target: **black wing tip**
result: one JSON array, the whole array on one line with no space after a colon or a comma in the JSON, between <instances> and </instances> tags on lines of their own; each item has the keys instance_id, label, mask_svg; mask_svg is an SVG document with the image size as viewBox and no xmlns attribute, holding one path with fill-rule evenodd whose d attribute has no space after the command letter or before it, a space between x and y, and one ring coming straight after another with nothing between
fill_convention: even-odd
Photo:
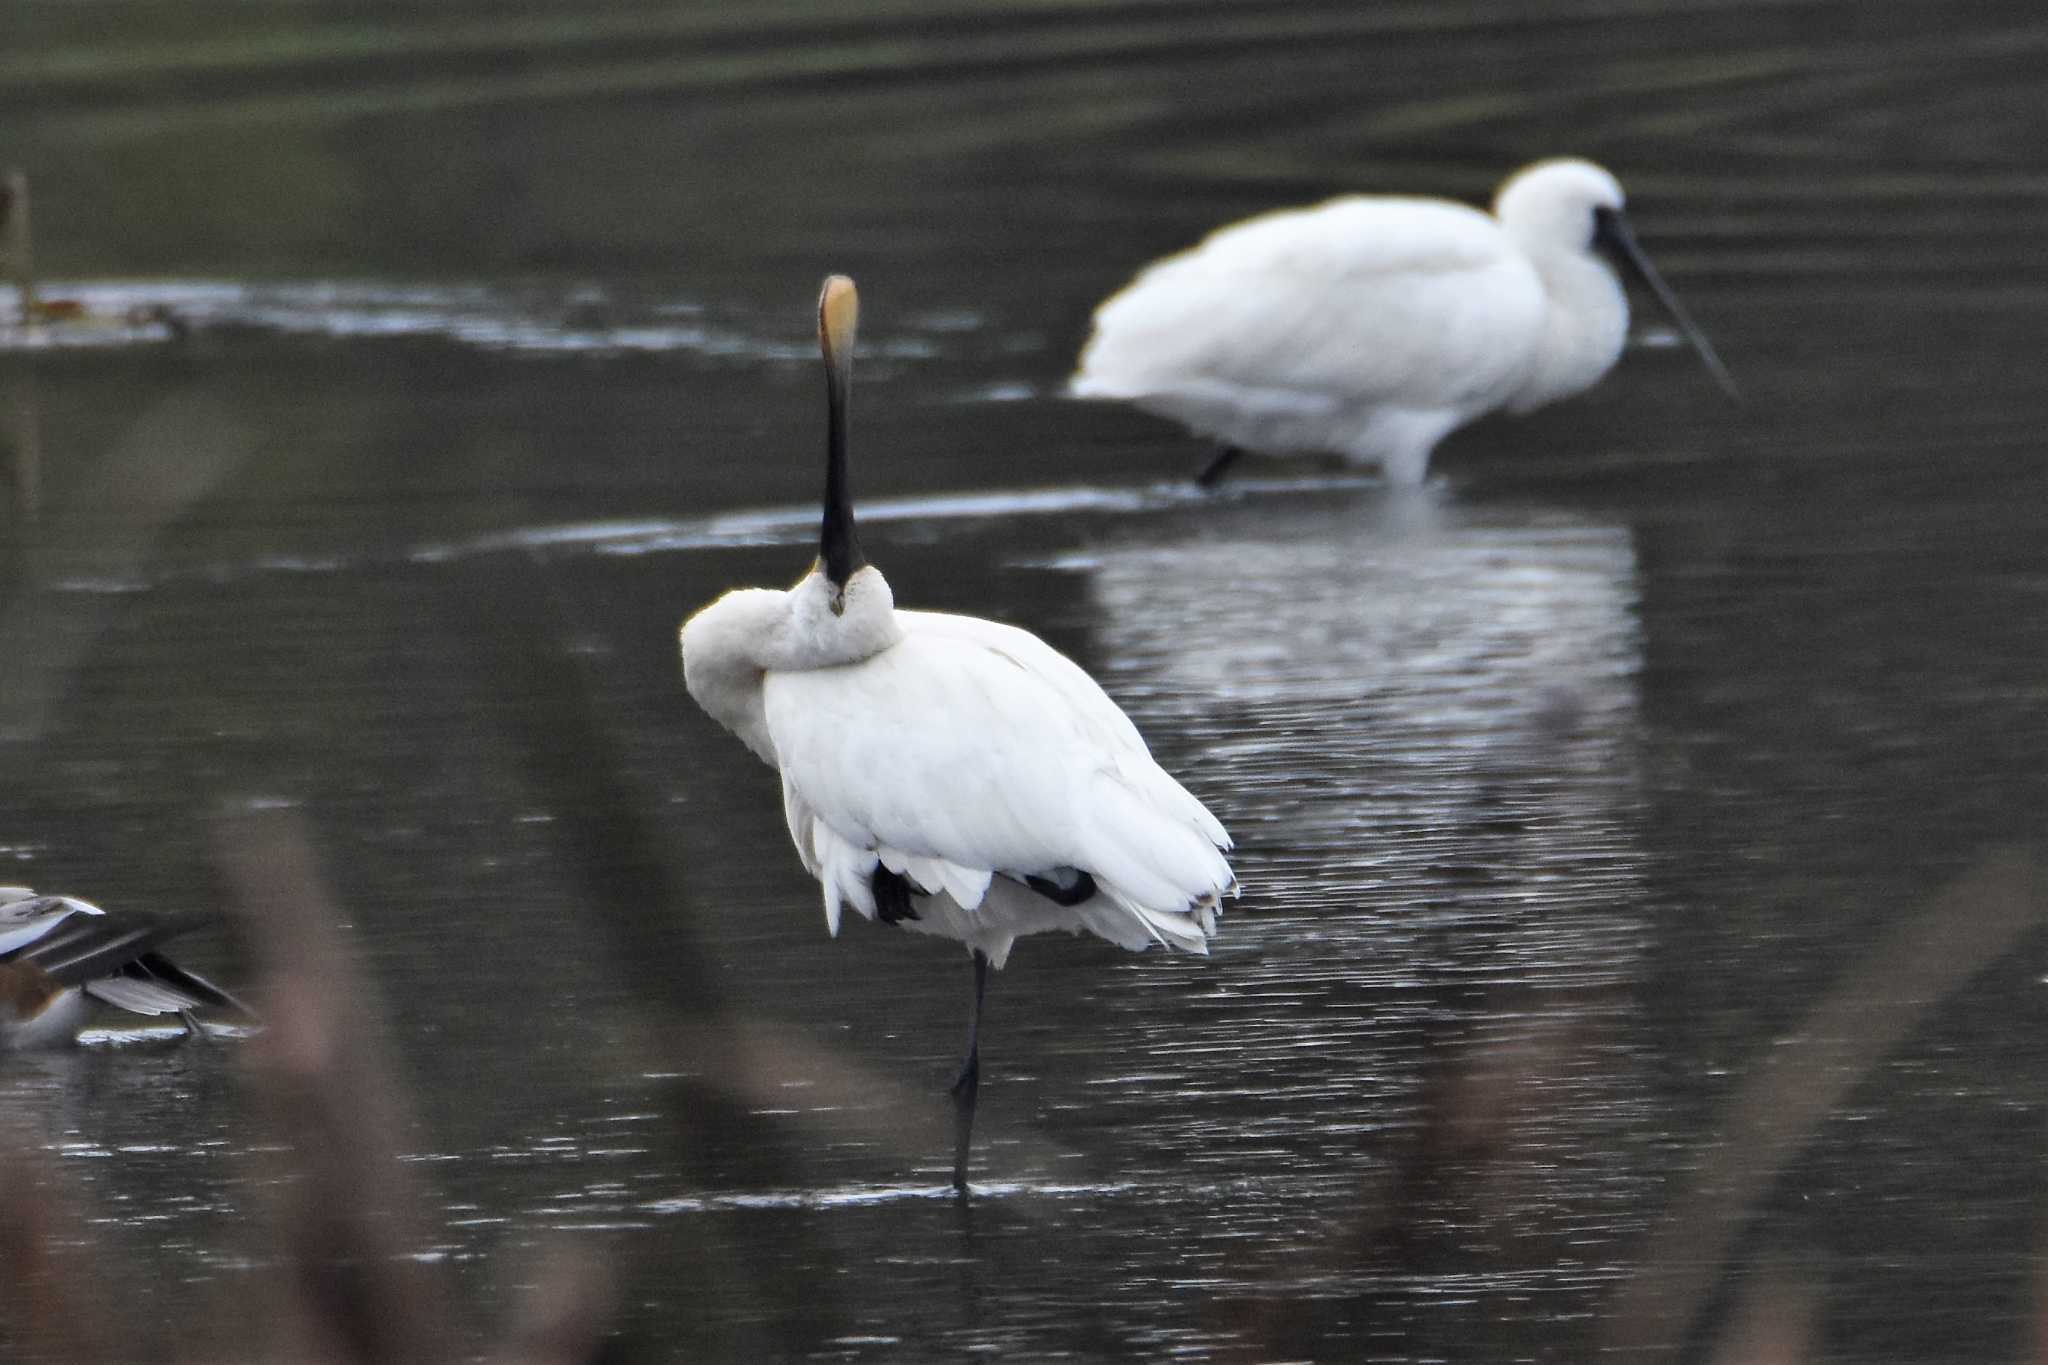
<instances>
[{"instance_id":1,"label":"black wing tip","mask_svg":"<svg viewBox=\"0 0 2048 1365\"><path fill-rule=\"evenodd\" d=\"M1029 875L1024 878L1025 886L1061 907L1072 907L1092 899L1098 892L1097 882L1089 872L1079 869L1072 869L1075 875L1071 882L1051 877Z\"/></svg>"},{"instance_id":2,"label":"black wing tip","mask_svg":"<svg viewBox=\"0 0 2048 1365\"><path fill-rule=\"evenodd\" d=\"M912 903L912 895L923 893L906 877L878 864L870 880L870 887L876 903L878 919L884 924L893 925L922 919Z\"/></svg>"}]
</instances>

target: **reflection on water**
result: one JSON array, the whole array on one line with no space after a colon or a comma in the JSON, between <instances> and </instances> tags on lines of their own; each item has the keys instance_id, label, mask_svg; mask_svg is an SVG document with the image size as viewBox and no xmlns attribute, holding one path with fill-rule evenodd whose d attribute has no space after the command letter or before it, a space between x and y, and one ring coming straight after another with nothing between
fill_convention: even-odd
<instances>
[{"instance_id":1,"label":"reflection on water","mask_svg":"<svg viewBox=\"0 0 2048 1365\"><path fill-rule=\"evenodd\" d=\"M784 318L714 315L698 300L652 297L603 285L402 284L365 280L295 281L260 284L225 281L154 280L145 282L71 281L48 285L84 312L81 320L45 324L0 326L0 352L109 347L185 339L189 333L241 328L323 339L439 340L510 354L553 355L685 352L710 357L797 362L813 359L816 347ZM864 350L880 360L917 360L932 356L936 337L974 329L979 321L970 313L913 320L915 331L864 339ZM14 304L8 292L0 289L0 315Z\"/></svg>"},{"instance_id":2,"label":"reflection on water","mask_svg":"<svg viewBox=\"0 0 2048 1365\"><path fill-rule=\"evenodd\" d=\"M1804 883L1811 863L1759 859L1774 762L1807 807L1844 780L1756 699L1840 695L1889 675L1911 686L1857 694L1863 720L1915 735L1957 695L2000 707L2006 743L2025 741L2025 525L1951 492L1987 580L1948 544L1944 580L1886 557L1925 510L1879 497L1844 519L1713 487L1676 507L1617 478L1579 499L1516 500L1458 480L1403 498L1358 478L1255 481L1208 498L1179 483L1078 483L871 499L868 544L908 604L976 610L1034 627L1086 662L1239 838L1246 885L1209 960L1124 955L1095 942L1033 941L991 991L986 1200L964 1217L944 1197L945 1077L955 1058L965 967L950 951L861 924L826 938L771 799L728 780L750 762L686 707L670 655L679 616L727 585L791 576L808 556L810 509L733 490L719 507L628 521L545 516L467 536L386 539L360 554L242 556L232 528L178 528L251 458L246 411L190 402L161 407L46 509L0 620L20 684L5 693L19 791L6 856L187 905L207 879L189 794L285 789L323 821L353 928L385 989L426 1115L406 1159L432 1193L422 1254L502 1303L506 1262L551 1232L607 1239L648 1286L628 1325L732 1355L848 1356L914 1340L920 1351L1338 1358L1369 1337L1394 1358L1508 1359L1617 1301L1687 1150L1673 1113L1704 1112L1767 1037L1743 1010L1793 1016L1853 926L1758 902L1754 887ZM142 1042L9 1066L9 1110L117 1222L168 1234L128 1249L153 1271L147 1301L171 1315L263 1262L238 1235L265 1155L234 1095L235 1051ZM513 737L588 712L685 891L622 948L578 880L611 867L562 833L589 803L535 783ZM563 705L497 640L506 612L577 664L586 695ZM1748 612L1758 593L1805 637L1835 633L1823 655L1770 653ZM1969 675L1907 646L1934 616L1975 634ZM1916 629L1896 641L1853 615L1874 571ZM1805 932L1813 941L1775 976L1753 945ZM1792 847L1818 847L1859 807L1844 802ZM2032 1140L2006 1132L1999 1168L2017 1170ZM1878 817L1842 858L1877 858ZM697 1033L664 1032L676 1009L704 1013ZM1933 1093L1951 1072L1924 1058L1915 1083ZM571 765L595 751L571 725ZM1906 909L1873 891L1868 914Z\"/></svg>"},{"instance_id":3,"label":"reflection on water","mask_svg":"<svg viewBox=\"0 0 2048 1365\"><path fill-rule=\"evenodd\" d=\"M1391 933L1400 952L1375 952L1365 943L1339 967L1346 977L1410 986L1436 966L1426 943L1480 937L1455 949L1463 964L1531 987L1592 986L1627 981L1632 916L1640 896L1637 677L1642 665L1634 557L1627 529L1538 508L1472 512L1435 490L1415 498L1368 493L1214 511L1165 535L1122 532L1069 558L1099 608L1104 680L1142 722L1155 710L1189 779L1239 811L1231 828L1263 868L1248 936L1297 936L1341 950L1346 932Z\"/></svg>"},{"instance_id":4,"label":"reflection on water","mask_svg":"<svg viewBox=\"0 0 2048 1365\"><path fill-rule=\"evenodd\" d=\"M1328 1223L1269 1272L1285 1282L1368 1296L1381 1322L1401 1321L1425 1340L1435 1282L1367 1287L1360 1264L1386 1269L1421 1244L1448 1255L1510 1239L1491 1276L1464 1288L1508 1342L1611 1279L1626 1227L1607 1213L1642 1199L1649 1178L1631 1144L1647 1101L1629 1040L1643 941L1637 676L1642 664L1635 561L1627 529L1547 508L1469 509L1437 489L1415 498L1367 492L1244 505L1156 529L1127 527L1061 561L1089 583L1109 685L1198 789L1215 795L1258 878L1218 945L1218 968L1200 991L1206 1030L1229 1037L1229 1067L1218 1077L1200 1055L1175 1078L1185 1107L1204 1118L1216 1165L1292 1173L1349 1176L1326 1194ZM1265 1114L1247 1141L1237 1105Z\"/></svg>"},{"instance_id":5,"label":"reflection on water","mask_svg":"<svg viewBox=\"0 0 2048 1365\"><path fill-rule=\"evenodd\" d=\"M11 375L0 389L0 455L4 455L7 502L0 506L0 525L11 525L34 516L38 506L42 456L42 409L32 374ZM11 544L20 538L9 534Z\"/></svg>"},{"instance_id":6,"label":"reflection on water","mask_svg":"<svg viewBox=\"0 0 2048 1365\"><path fill-rule=\"evenodd\" d=\"M717 1209L825 1209L884 1203L899 1200L955 1200L958 1194L950 1183L912 1186L887 1186L762 1192L657 1200L646 1205L647 1212L659 1214L696 1213ZM997 1181L974 1184L976 1201L1027 1197L1064 1200L1117 1195L1133 1188L1129 1185L1083 1185L1029 1184Z\"/></svg>"},{"instance_id":7,"label":"reflection on water","mask_svg":"<svg viewBox=\"0 0 2048 1365\"><path fill-rule=\"evenodd\" d=\"M554 1229L632 1238L636 1257L670 1258L674 1239L718 1238L774 1283L807 1283L815 1258L919 1238L929 1247L919 1331L962 1346L1051 1341L1087 1279L1150 1248L1158 1305L1125 1304L1123 1330L1195 1349L1348 1330L1320 1315L1277 1321L1258 1305L1301 1298L1361 1303L1418 1344L1437 1340L1438 1276L1385 1275L1415 1257L1468 1259L1512 1234L1512 1273L1468 1290L1502 1340L1609 1290L1650 1180L1633 1137L1647 1104L1630 1037L1641 924L1636 789L1637 566L1627 528L1553 507L1468 507L1445 490L1399 499L1347 480L1244 484L1222 499L1150 486L876 500L870 551L914 593L942 568L965 605L1036 625L1079 654L1140 722L1167 763L1226 815L1256 876L1209 960L1124 955L1091 942L1033 942L992 991L986 1201L964 1229L897 1209L943 1211L943 1088L966 982L954 957L859 924L837 943L823 936L768 801L730 808L703 779L743 761L684 717L664 645L682 604L806 552L808 513L793 508L686 523L578 534L543 526L448 551L338 564L318 574L160 576L126 597L160 625L118 649L190 647L255 687L217 720L227 734L340 722L351 753L313 809L382 789L350 845L366 935L402 1017L437 1041L423 1059L444 1140L410 1154L445 1198L431 1254L486 1275L487 1251ZM751 1060L728 1076L695 1047L639 1054L633 1011L606 982L602 941L532 940L518 922L575 919L550 860L548 798L493 779L503 738L391 704L374 640L418 613L453 622L481 572L501 581L508 556L565 603L611 604L579 628L592 658L611 661L608 710L654 755L653 796L683 812L699 917L735 999L783 998L799 1016L798 1047L744 1009L719 1024L719 1049ZM1099 1238L1089 1257L1035 1290L1025 1322L993 1331L973 1311L973 1284L1032 1277L1033 1239L1080 1210ZM741 1094L728 1137L755 1152L678 1157L667 1100L680 1062L690 1085ZM464 710L478 697L468 622L403 644L408 694L439 678ZM572 1009L523 1024L527 1045L487 1062L504 990L543 970ZM911 1310L876 1284L821 1305L833 1338L900 1333ZM688 1291L683 1280L662 1296L710 1333L749 1334L757 1301ZM189 1150L237 1151L229 1115L201 1108L181 1115ZM306 657L330 660L320 696L286 700L303 631ZM494 945L460 976L444 974L452 934ZM682 944L667 936L639 951L642 970L682 970ZM242 626L296 611L301 629L268 640ZM1197 1324L1171 1305L1189 1291L1220 1305ZM519 1100L476 1083L491 1072L522 1077ZM794 1229L797 1215L859 1221ZM179 1279L217 1262L203 1245ZM748 1174L771 1151L781 1170Z\"/></svg>"}]
</instances>

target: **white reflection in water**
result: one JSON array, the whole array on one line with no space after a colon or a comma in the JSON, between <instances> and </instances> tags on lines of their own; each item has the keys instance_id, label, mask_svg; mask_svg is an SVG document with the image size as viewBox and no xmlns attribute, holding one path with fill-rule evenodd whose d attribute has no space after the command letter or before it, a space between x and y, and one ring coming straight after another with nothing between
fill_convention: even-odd
<instances>
[{"instance_id":1,"label":"white reflection in water","mask_svg":"<svg viewBox=\"0 0 2048 1365\"><path fill-rule=\"evenodd\" d=\"M1135 538L1071 561L1088 575L1112 690L1134 707L1175 712L1203 790L1235 810L1238 837L1283 853L1321 855L1314 885L1283 875L1261 878L1267 894L1328 896L1333 869L1367 881L1480 860L1512 833L1520 899L1536 901L1556 859L1621 870L1631 863L1639 637L1633 548L1628 529L1550 510L1476 511L1425 498L1363 496L1314 507L1267 505L1234 507L1185 536Z\"/></svg>"},{"instance_id":2,"label":"white reflection in water","mask_svg":"<svg viewBox=\"0 0 2048 1365\"><path fill-rule=\"evenodd\" d=\"M904 1201L955 1202L958 1193L950 1183L917 1185L864 1185L666 1198L645 1203L640 1207L652 1214L698 1213L722 1210L830 1209L860 1207ZM1010 1181L976 1181L973 1192L977 1201L1030 1197L1065 1200L1094 1199L1117 1195L1134 1187L1127 1183L1041 1183Z\"/></svg>"},{"instance_id":3,"label":"white reflection in water","mask_svg":"<svg viewBox=\"0 0 2048 1365\"><path fill-rule=\"evenodd\" d=\"M1634 549L1628 529L1557 509L1493 508L1372 493L1231 505L1126 529L1105 546L1055 562L1086 575L1100 657L1092 664L1174 771L1217 810L1240 843L1235 862L1246 889L1207 963L1132 965L1095 997L1140 1043L1130 1057L1154 1084L1075 1096L1127 1139L1136 1125L1178 1166L1282 1174L1313 1204L1335 1201L1348 1246L1454 1224L1476 1243L1511 1227L1540 1276L1552 1251L1573 1244L1581 1261L1618 1236L1616 1210L1643 1197L1644 1178L1623 1137L1642 1116L1644 1090L1626 1037L1645 919L1636 766L1640 641ZM1463 1164L1458 1182L1436 1178L1448 1150ZM1162 1012L1160 991L1182 992L1182 1007Z\"/></svg>"}]
</instances>

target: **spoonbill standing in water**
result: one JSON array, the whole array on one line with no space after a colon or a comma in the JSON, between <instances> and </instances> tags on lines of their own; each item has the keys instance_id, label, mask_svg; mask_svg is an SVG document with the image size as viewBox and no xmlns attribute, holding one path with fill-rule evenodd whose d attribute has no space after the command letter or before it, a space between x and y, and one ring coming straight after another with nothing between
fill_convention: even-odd
<instances>
[{"instance_id":1,"label":"spoonbill standing in water","mask_svg":"<svg viewBox=\"0 0 2048 1365\"><path fill-rule=\"evenodd\" d=\"M1589 161L1557 158L1526 167L1502 183L1489 214L1448 200L1347 195L1313 207L1272 212L1222 228L1191 249L1155 262L1100 306L1069 391L1080 397L1128 401L1224 444L1198 480L1211 485L1240 453L1336 453L1355 463L1377 463L1392 483L1419 484L1435 445L1453 430L1497 409L1520 414L1587 389L1619 358L1629 320L1626 295L1606 257L1619 262L1652 291L1725 393L1741 401L1730 374L1634 240L1617 179Z\"/></svg>"},{"instance_id":2,"label":"spoonbill standing in water","mask_svg":"<svg viewBox=\"0 0 2048 1365\"><path fill-rule=\"evenodd\" d=\"M685 686L702 708L781 774L786 819L804 868L821 883L826 926L836 937L847 905L870 920L959 941L972 952L973 992L965 1060L955 1082L954 1186L963 1193L979 1079L978 1029L988 970L1002 967L1017 937L1046 930L1088 931L1133 951L1153 944L1206 954L1222 898L1236 890L1222 824L1153 760L1133 723L1080 667L1023 629L971 617L895 609L890 586L859 550L847 478L847 407L858 304L852 281L833 275L819 297L819 331L827 378L827 463L819 557L793 589L734 589L687 620L680 638Z\"/></svg>"},{"instance_id":3,"label":"spoonbill standing in water","mask_svg":"<svg viewBox=\"0 0 2048 1365\"><path fill-rule=\"evenodd\" d=\"M71 1041L96 1000L141 1015L179 1014L193 1036L205 1036L190 1012L204 1007L226 1007L251 1018L253 1014L231 995L166 958L156 949L176 928L148 915L111 915L92 903L69 896L39 896L26 887L0 887L0 1050L58 1045Z\"/></svg>"}]
</instances>

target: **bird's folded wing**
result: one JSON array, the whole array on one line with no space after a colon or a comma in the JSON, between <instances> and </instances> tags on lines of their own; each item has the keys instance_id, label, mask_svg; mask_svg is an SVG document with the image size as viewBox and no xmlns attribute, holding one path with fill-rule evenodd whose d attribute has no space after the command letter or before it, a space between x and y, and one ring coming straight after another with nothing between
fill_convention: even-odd
<instances>
[{"instance_id":1,"label":"bird's folded wing","mask_svg":"<svg viewBox=\"0 0 2048 1365\"><path fill-rule=\"evenodd\" d=\"M829 915L835 892L869 914L867 880L879 859L931 891L946 890L965 905L978 902L991 873L1029 874L1076 866L1129 885L1125 893L1178 907L1229 878L1217 845L1228 843L1220 824L1149 757L1131 724L1093 682L1039 642L1019 630L1014 638L987 631L988 622L913 622L904 641L858 666L770 676L765 688L768 723L782 765L791 830L808 867L825 882Z\"/></svg>"},{"instance_id":2,"label":"bird's folded wing","mask_svg":"<svg viewBox=\"0 0 2048 1365\"><path fill-rule=\"evenodd\" d=\"M1149 756L1149 750L1135 725L1085 670L1030 632L1015 626L976 617L926 611L898 610L896 617L907 633L974 644L1020 668L1057 693L1077 713L1100 731L1094 738L1111 748L1132 750Z\"/></svg>"},{"instance_id":3,"label":"bird's folded wing","mask_svg":"<svg viewBox=\"0 0 2048 1365\"><path fill-rule=\"evenodd\" d=\"M1397 401L1421 407L1454 406L1505 382L1523 363L1514 338L1533 340L1544 311L1543 285L1533 269L1488 214L1440 201L1352 196L1311 208L1264 215L1218 231L1195 248L1158 262L1100 308L1073 387L1077 395L1120 398L1193 391L1278 410L1309 410L1319 403Z\"/></svg>"}]
</instances>

